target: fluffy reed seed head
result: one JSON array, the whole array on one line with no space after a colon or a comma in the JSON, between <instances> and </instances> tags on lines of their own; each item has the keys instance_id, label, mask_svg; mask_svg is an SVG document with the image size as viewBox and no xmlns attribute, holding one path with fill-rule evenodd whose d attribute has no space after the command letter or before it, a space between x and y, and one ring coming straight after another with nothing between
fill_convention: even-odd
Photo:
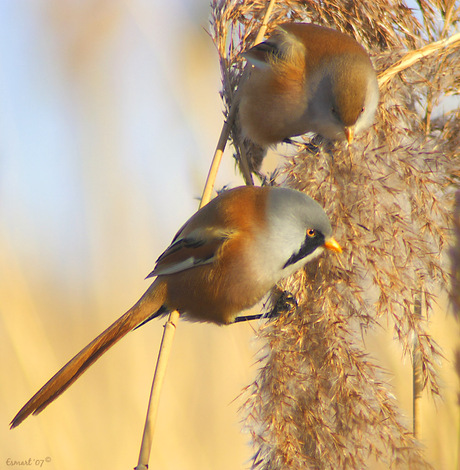
<instances>
[{"instance_id":1,"label":"fluffy reed seed head","mask_svg":"<svg viewBox=\"0 0 460 470\"><path fill-rule=\"evenodd\" d=\"M384 373L368 354L362 340L362 332L382 322L392 325L404 355L415 348L421 364L423 386L437 396L440 392L435 365L442 355L440 349L427 331L427 319L437 295L450 284L448 254L454 189L459 186L460 158L458 140L460 129L459 111L438 109L437 105L448 96L458 93L460 78L460 42L452 43L447 47L435 44L429 56L415 52L424 45L449 36L459 18L450 3L443 5L429 1L419 2L423 24L418 21L415 13L400 2L359 2L331 1L325 9L322 4L307 0L276 3L269 25L269 31L279 23L289 20L318 23L350 34L368 49L379 74L388 73L399 59L402 65L381 88L380 104L374 127L356 138L351 148L314 139L315 149L308 148L280 163L285 167L267 180L305 191L327 209L344 252L339 258L323 257L280 287L296 295L299 304L261 329L260 336L266 343L257 380L245 390L242 411L255 447L253 467L266 470L283 469L373 468L378 460L394 467L429 468L398 407ZM264 13L266 2L213 1L211 29L220 57L223 80L222 97L227 111L233 100L243 68L240 53L250 47ZM238 161L241 150L248 155L253 169L259 168L260 150L242 142L237 121L231 133ZM414 313L414 305L422 300L427 316ZM438 27L440 17L445 18L442 30Z\"/></svg>"}]
</instances>

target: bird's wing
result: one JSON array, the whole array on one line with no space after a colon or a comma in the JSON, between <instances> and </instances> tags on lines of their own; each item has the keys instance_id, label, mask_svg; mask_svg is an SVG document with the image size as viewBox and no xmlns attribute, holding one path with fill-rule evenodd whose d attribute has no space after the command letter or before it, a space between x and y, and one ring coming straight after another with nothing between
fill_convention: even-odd
<instances>
[{"instance_id":1,"label":"bird's wing","mask_svg":"<svg viewBox=\"0 0 460 470\"><path fill-rule=\"evenodd\" d=\"M269 66L269 56L274 55L279 56L279 51L277 43L273 41L268 40L254 46L242 54L251 64L259 68L265 68Z\"/></svg>"},{"instance_id":2,"label":"bird's wing","mask_svg":"<svg viewBox=\"0 0 460 470\"><path fill-rule=\"evenodd\" d=\"M175 273L198 266L212 263L219 249L231 236L231 232L217 229L195 230L182 236L181 231L176 237L171 244L157 260L155 268L147 277L171 274Z\"/></svg>"}]
</instances>

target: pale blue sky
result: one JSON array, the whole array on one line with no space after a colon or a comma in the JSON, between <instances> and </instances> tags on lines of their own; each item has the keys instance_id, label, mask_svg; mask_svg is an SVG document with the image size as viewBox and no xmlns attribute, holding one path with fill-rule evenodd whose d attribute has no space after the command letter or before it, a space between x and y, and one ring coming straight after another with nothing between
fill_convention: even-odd
<instances>
[{"instance_id":1,"label":"pale blue sky","mask_svg":"<svg viewBox=\"0 0 460 470\"><path fill-rule=\"evenodd\" d=\"M84 10L92 2L63 2L70 7L52 12L53 2L1 1L0 6L0 217L8 242L24 261L55 263L57 269L84 270L89 254L89 237L105 238L103 219L118 208L120 197L125 200L126 220L145 218L146 222L137 226L154 231L160 247L150 254L152 263L180 225L197 207L194 197L199 196L220 128L221 110L217 57L211 40L206 33L208 9L207 1L199 11L193 11L194 2L168 2L166 10L155 2L113 2L94 12ZM190 96L195 67L209 69L202 91L210 96L202 106ZM201 64L183 63L195 41L200 47ZM97 29L107 27L109 31L92 40L93 19ZM221 184L228 183L224 176Z\"/></svg>"}]
</instances>

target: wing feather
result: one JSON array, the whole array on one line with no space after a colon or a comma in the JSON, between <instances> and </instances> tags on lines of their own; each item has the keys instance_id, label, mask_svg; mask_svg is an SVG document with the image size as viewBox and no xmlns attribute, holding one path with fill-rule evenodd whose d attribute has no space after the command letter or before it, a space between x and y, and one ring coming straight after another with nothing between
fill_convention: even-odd
<instances>
[{"instance_id":1,"label":"wing feather","mask_svg":"<svg viewBox=\"0 0 460 470\"><path fill-rule=\"evenodd\" d=\"M194 231L181 238L176 238L173 242L157 260L155 268L147 277L177 273L200 265L209 264L213 262L218 251L223 244L230 238L231 233L217 230L207 231Z\"/></svg>"}]
</instances>

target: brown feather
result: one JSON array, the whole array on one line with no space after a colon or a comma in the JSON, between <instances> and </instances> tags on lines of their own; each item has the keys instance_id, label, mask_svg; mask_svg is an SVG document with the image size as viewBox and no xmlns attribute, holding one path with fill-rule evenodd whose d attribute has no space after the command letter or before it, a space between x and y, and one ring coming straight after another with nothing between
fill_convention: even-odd
<instances>
[{"instance_id":1,"label":"brown feather","mask_svg":"<svg viewBox=\"0 0 460 470\"><path fill-rule=\"evenodd\" d=\"M128 333L154 313L162 306L166 298L166 284L157 278L136 304L90 343L53 376L22 408L10 423L12 428L16 427L31 414L37 415L61 394L100 357L111 347Z\"/></svg>"}]
</instances>

